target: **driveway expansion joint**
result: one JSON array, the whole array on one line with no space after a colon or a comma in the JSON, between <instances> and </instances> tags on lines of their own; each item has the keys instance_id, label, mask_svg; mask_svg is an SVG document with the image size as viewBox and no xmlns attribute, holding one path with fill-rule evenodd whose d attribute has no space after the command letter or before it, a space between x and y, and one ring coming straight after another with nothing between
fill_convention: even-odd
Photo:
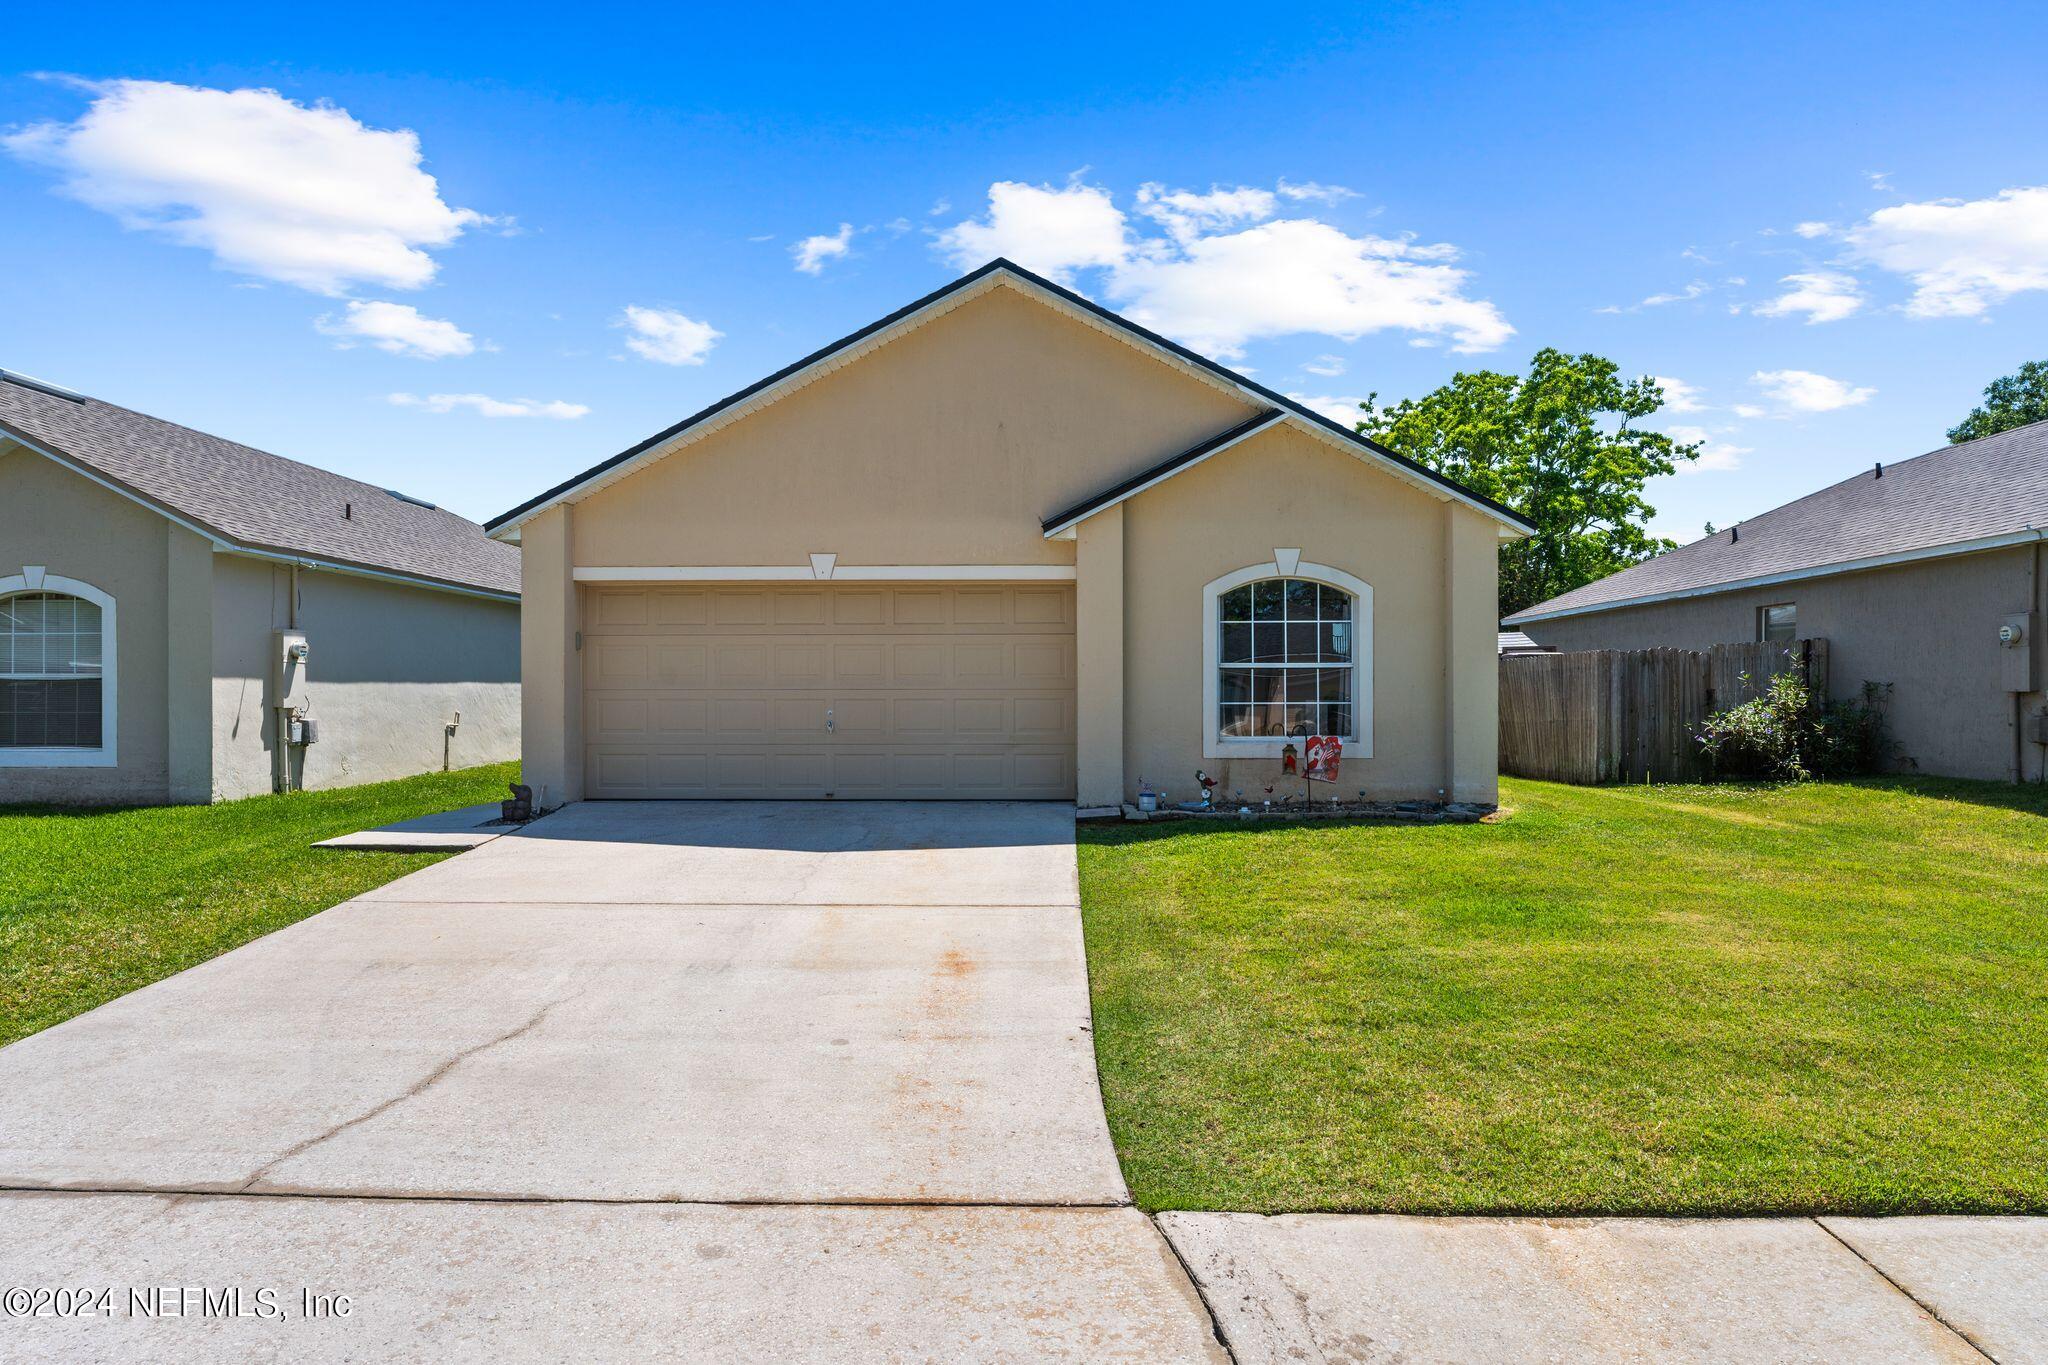
<instances>
[{"instance_id":1,"label":"driveway expansion joint","mask_svg":"<svg viewBox=\"0 0 2048 1365\"><path fill-rule=\"evenodd\" d=\"M1997 1365L1997 1359L1969 1333L1943 1315L1940 1311L1910 1290L1827 1224L1821 1217L1811 1217L1810 1221L1834 1241L1846 1249L1895 1291L1911 1302L1935 1322L1966 1344L1981 1357Z\"/></svg>"}]
</instances>

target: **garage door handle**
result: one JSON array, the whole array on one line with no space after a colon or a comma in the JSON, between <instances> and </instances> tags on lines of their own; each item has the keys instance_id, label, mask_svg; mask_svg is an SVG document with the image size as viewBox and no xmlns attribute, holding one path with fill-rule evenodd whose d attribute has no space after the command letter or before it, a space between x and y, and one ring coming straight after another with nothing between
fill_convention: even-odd
<instances>
[{"instance_id":1,"label":"garage door handle","mask_svg":"<svg viewBox=\"0 0 2048 1365\"><path fill-rule=\"evenodd\" d=\"M826 727L829 732L834 730L834 719L833 710L828 708L826 715Z\"/></svg>"}]
</instances>

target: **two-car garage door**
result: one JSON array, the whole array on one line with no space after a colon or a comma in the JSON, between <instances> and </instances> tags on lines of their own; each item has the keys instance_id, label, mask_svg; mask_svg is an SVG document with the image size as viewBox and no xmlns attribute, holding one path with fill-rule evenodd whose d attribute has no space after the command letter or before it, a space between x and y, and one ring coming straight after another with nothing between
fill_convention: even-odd
<instances>
[{"instance_id":1,"label":"two-car garage door","mask_svg":"<svg viewBox=\"0 0 2048 1365\"><path fill-rule=\"evenodd\" d=\"M1074 593L1068 584L822 584L801 586L705 585L588 586L584 604L586 792L596 798L963 798L1072 799L1075 788Z\"/></svg>"}]
</instances>

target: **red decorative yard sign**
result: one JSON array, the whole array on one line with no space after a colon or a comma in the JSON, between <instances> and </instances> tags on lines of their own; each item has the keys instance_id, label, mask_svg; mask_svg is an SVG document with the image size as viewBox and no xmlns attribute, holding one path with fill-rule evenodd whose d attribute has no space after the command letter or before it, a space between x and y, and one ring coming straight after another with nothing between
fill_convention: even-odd
<instances>
[{"instance_id":1,"label":"red decorative yard sign","mask_svg":"<svg viewBox=\"0 0 2048 1365\"><path fill-rule=\"evenodd\" d=\"M1310 736L1305 741L1306 753L1303 774L1307 781L1334 782L1338 780L1342 746L1341 738L1336 736Z\"/></svg>"}]
</instances>

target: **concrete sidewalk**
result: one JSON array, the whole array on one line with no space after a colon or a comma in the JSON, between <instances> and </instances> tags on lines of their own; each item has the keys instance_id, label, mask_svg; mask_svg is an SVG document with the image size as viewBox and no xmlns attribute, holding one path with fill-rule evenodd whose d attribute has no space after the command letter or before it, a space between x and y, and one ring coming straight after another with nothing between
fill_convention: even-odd
<instances>
[{"instance_id":1,"label":"concrete sidewalk","mask_svg":"<svg viewBox=\"0 0 2048 1365\"><path fill-rule=\"evenodd\" d=\"M1166 1213L1157 1220L1195 1279L1235 1359L1242 1364L1307 1360L1493 1362L1562 1361L2048 1361L2048 1218L1740 1219L1526 1219Z\"/></svg>"}]
</instances>

